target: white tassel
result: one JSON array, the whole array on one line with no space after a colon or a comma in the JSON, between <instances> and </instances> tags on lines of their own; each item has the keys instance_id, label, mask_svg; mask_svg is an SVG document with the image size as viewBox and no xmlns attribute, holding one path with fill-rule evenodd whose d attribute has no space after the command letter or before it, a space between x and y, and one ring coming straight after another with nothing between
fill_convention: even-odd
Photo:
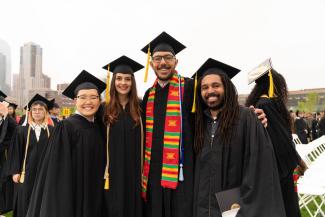
<instances>
[{"instance_id":1,"label":"white tassel","mask_svg":"<svg viewBox=\"0 0 325 217\"><path fill-rule=\"evenodd\" d=\"M26 126L28 122L28 108L27 108L24 122L23 122L22 126Z\"/></svg>"},{"instance_id":2,"label":"white tassel","mask_svg":"<svg viewBox=\"0 0 325 217\"><path fill-rule=\"evenodd\" d=\"M180 168L179 177L179 181L184 181L183 170L183 164L180 164Z\"/></svg>"}]
</instances>

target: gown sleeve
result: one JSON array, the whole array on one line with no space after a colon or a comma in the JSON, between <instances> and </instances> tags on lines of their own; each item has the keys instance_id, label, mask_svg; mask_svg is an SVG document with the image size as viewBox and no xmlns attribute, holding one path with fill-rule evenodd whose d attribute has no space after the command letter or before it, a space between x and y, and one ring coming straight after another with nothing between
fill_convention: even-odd
<instances>
[{"instance_id":1,"label":"gown sleeve","mask_svg":"<svg viewBox=\"0 0 325 217\"><path fill-rule=\"evenodd\" d=\"M285 213L279 180L275 157L271 141L266 131L256 116L256 115L249 111L247 111L246 132L245 145L244 170L242 182L240 189L240 205L241 207L236 217L285 217Z\"/></svg>"},{"instance_id":2,"label":"gown sleeve","mask_svg":"<svg viewBox=\"0 0 325 217\"><path fill-rule=\"evenodd\" d=\"M53 133L39 165L38 172L31 198L27 217L41 217L70 216L74 216L73 209L74 205L73 196L73 181L72 149L71 142L72 144L71 130L72 126L68 126L67 122L63 121L58 124Z\"/></svg>"}]
</instances>

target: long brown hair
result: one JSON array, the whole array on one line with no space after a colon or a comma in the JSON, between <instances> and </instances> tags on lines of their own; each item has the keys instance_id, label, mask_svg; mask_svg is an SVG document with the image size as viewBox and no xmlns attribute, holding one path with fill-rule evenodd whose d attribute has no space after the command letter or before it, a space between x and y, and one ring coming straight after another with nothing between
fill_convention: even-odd
<instances>
[{"instance_id":1,"label":"long brown hair","mask_svg":"<svg viewBox=\"0 0 325 217\"><path fill-rule=\"evenodd\" d=\"M239 114L239 109L238 96L237 91L234 85L226 74L220 71L215 71L208 74L214 74L220 76L222 82L224 87L224 94L223 105L220 113L218 117L219 121L219 126L218 124L217 132L220 136L222 143L226 145L230 143L234 128L234 126L238 120ZM204 110L208 108L203 101L201 94L201 85L202 79L206 76L204 76L199 79L198 84L196 95L197 103L195 119L196 127L195 134L194 149L196 153L200 153L203 147L205 131L206 129L206 120L203 116Z\"/></svg>"},{"instance_id":2,"label":"long brown hair","mask_svg":"<svg viewBox=\"0 0 325 217\"><path fill-rule=\"evenodd\" d=\"M112 124L117 121L119 115L123 109L119 101L118 94L118 93L115 86L116 74L117 73L114 73L111 81L110 88L110 99L109 104L105 107L105 111L104 120L105 124ZM128 100L129 108L129 112L131 116L135 123L135 126L139 124L140 122L141 115L141 111L137 94L137 91L136 82L133 74L131 74L131 89L128 95L129 101Z\"/></svg>"}]
</instances>

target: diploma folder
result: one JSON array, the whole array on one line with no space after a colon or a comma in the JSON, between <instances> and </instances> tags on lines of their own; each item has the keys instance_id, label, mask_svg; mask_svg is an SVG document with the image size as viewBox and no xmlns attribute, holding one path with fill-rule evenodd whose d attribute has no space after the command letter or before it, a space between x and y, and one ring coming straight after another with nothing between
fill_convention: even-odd
<instances>
[{"instance_id":1,"label":"diploma folder","mask_svg":"<svg viewBox=\"0 0 325 217\"><path fill-rule=\"evenodd\" d=\"M240 191L239 186L238 188L234 188L220 192L219 192L214 195L216 196L219 207L222 214L222 216L226 217L236 216L236 215L240 208L239 203L240 195Z\"/></svg>"}]
</instances>

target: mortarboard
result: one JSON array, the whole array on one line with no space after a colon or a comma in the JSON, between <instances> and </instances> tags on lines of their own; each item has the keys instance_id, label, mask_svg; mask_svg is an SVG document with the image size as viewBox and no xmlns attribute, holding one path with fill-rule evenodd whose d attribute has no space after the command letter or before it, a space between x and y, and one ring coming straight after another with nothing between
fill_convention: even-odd
<instances>
[{"instance_id":1,"label":"mortarboard","mask_svg":"<svg viewBox=\"0 0 325 217\"><path fill-rule=\"evenodd\" d=\"M255 68L248 73L248 84L250 84L255 81L257 80L267 73L268 73L269 79L269 91L268 96L271 98L275 97L274 96L274 88L272 72L272 63L271 58L268 58L260 64Z\"/></svg>"},{"instance_id":2,"label":"mortarboard","mask_svg":"<svg viewBox=\"0 0 325 217\"><path fill-rule=\"evenodd\" d=\"M192 109L192 113L195 113L196 93L198 79L205 75L205 74L209 74L216 71L221 71L223 72L231 79L237 75L241 70L211 58L210 58L205 61L205 62L195 73L195 74L191 77L195 79L194 90L194 97Z\"/></svg>"},{"instance_id":3,"label":"mortarboard","mask_svg":"<svg viewBox=\"0 0 325 217\"><path fill-rule=\"evenodd\" d=\"M88 72L84 70L70 83L70 84L63 92L62 94L72 99L74 99L75 98L78 91L88 89L96 89L100 95L102 93L106 86L106 84L102 81Z\"/></svg>"},{"instance_id":4,"label":"mortarboard","mask_svg":"<svg viewBox=\"0 0 325 217\"><path fill-rule=\"evenodd\" d=\"M51 105L51 101L48 100L44 97L38 94L36 94L28 103L24 108L26 111L28 106L28 110L30 110L32 105L36 102L40 102L39 101L43 103L47 106L47 110Z\"/></svg>"},{"instance_id":5,"label":"mortarboard","mask_svg":"<svg viewBox=\"0 0 325 217\"><path fill-rule=\"evenodd\" d=\"M0 90L0 102L5 101L5 98L8 96Z\"/></svg>"},{"instance_id":6,"label":"mortarboard","mask_svg":"<svg viewBox=\"0 0 325 217\"><path fill-rule=\"evenodd\" d=\"M17 109L18 105L14 103L9 103L9 107L13 107L15 111Z\"/></svg>"},{"instance_id":7,"label":"mortarboard","mask_svg":"<svg viewBox=\"0 0 325 217\"><path fill-rule=\"evenodd\" d=\"M108 70L107 74L106 87L106 92L105 99L106 105L109 101L109 96L110 82L109 84L110 78L110 71L114 73L118 73L129 74L133 75L136 72L143 68L144 68L144 66L124 55L104 66L103 69L104 69Z\"/></svg>"},{"instance_id":8,"label":"mortarboard","mask_svg":"<svg viewBox=\"0 0 325 217\"><path fill-rule=\"evenodd\" d=\"M146 66L144 82L146 82L148 74L150 59L151 54L158 51L168 51L175 55L181 51L186 48L184 45L171 36L165 32L163 32L159 35L145 46L145 47L140 50L147 54L147 62Z\"/></svg>"}]
</instances>

